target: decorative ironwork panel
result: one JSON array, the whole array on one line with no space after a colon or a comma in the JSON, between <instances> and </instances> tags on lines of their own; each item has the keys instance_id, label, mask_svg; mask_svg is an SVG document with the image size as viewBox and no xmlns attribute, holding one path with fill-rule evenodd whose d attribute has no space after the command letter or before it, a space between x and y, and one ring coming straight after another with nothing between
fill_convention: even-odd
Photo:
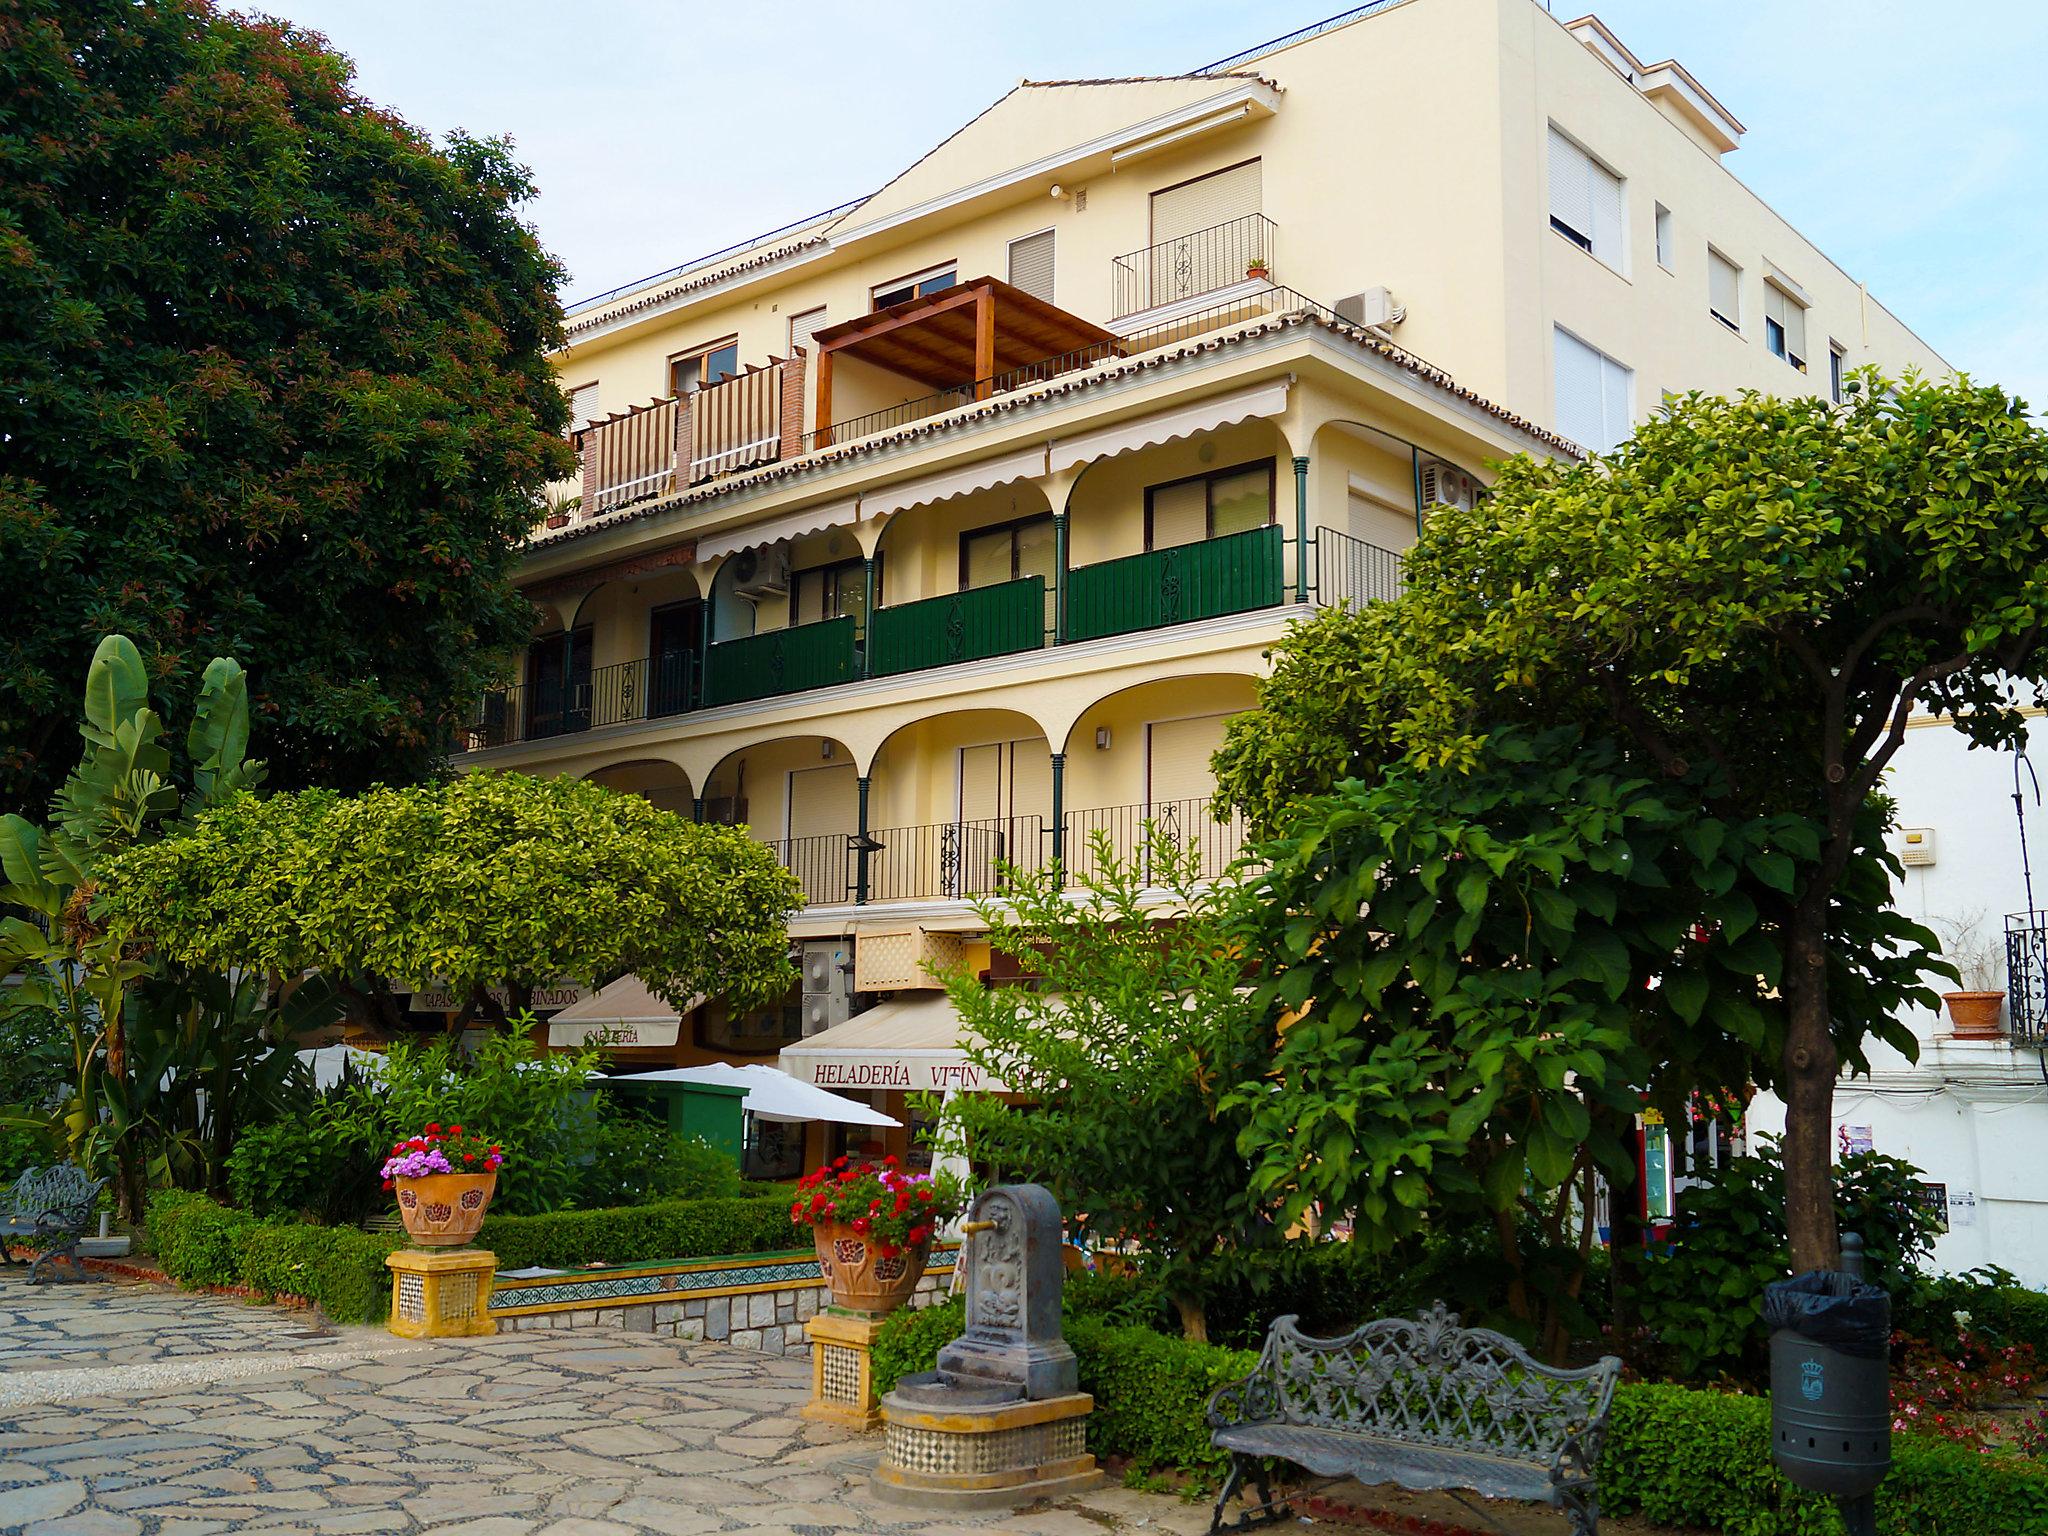
<instances>
[{"instance_id":1,"label":"decorative ironwork panel","mask_svg":"<svg viewBox=\"0 0 2048 1536\"><path fill-rule=\"evenodd\" d=\"M2048 1044L2048 912L2034 911L2008 915L2006 919L2006 977L2010 1038L2016 1043L2035 1045Z\"/></svg>"}]
</instances>

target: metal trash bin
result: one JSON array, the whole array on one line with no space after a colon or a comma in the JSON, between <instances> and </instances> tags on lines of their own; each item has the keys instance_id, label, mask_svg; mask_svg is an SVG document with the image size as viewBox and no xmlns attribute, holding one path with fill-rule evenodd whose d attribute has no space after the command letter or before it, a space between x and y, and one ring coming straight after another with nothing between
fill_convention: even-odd
<instances>
[{"instance_id":1,"label":"metal trash bin","mask_svg":"<svg viewBox=\"0 0 2048 1536\"><path fill-rule=\"evenodd\" d=\"M1891 1412L1889 1400L1889 1295L1862 1280L1861 1244L1854 1234L1843 1234L1844 1271L1817 1271L1766 1286L1763 1318L1772 1328L1770 1351L1773 1460L1788 1479L1800 1487L1845 1499L1873 1493L1891 1465Z\"/></svg>"}]
</instances>

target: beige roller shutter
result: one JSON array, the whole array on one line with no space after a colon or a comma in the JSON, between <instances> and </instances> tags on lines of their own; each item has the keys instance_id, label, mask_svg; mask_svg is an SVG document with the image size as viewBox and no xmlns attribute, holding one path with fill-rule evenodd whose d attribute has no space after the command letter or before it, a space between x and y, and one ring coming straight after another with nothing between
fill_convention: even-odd
<instances>
[{"instance_id":1,"label":"beige roller shutter","mask_svg":"<svg viewBox=\"0 0 2048 1536\"><path fill-rule=\"evenodd\" d=\"M1206 481L1198 479L1154 488L1150 494L1149 548L1160 549L1203 541L1208 537L1208 490Z\"/></svg>"},{"instance_id":2,"label":"beige roller shutter","mask_svg":"<svg viewBox=\"0 0 2048 1536\"><path fill-rule=\"evenodd\" d=\"M1054 301L1055 232L1050 229L1010 242L1008 249L1008 280L1011 285L1049 303Z\"/></svg>"},{"instance_id":3,"label":"beige roller shutter","mask_svg":"<svg viewBox=\"0 0 2048 1536\"><path fill-rule=\"evenodd\" d=\"M1730 325L1739 329L1742 322L1740 303L1740 269L1723 255L1710 248L1708 254L1710 308L1719 317Z\"/></svg>"},{"instance_id":4,"label":"beige roller shutter","mask_svg":"<svg viewBox=\"0 0 2048 1536\"><path fill-rule=\"evenodd\" d=\"M813 340L815 332L827 325L827 307L819 307L791 316L789 320L789 349L792 356L799 347L806 351L810 363L815 365L818 350Z\"/></svg>"},{"instance_id":5,"label":"beige roller shutter","mask_svg":"<svg viewBox=\"0 0 2048 1536\"><path fill-rule=\"evenodd\" d=\"M599 410L599 383L591 382L574 388L571 392L570 430L574 431L584 426L597 417Z\"/></svg>"},{"instance_id":6,"label":"beige roller shutter","mask_svg":"<svg viewBox=\"0 0 2048 1536\"><path fill-rule=\"evenodd\" d=\"M851 834L858 827L857 776L853 765L848 763L810 769L792 770L789 775L788 835L791 839Z\"/></svg>"},{"instance_id":7,"label":"beige roller shutter","mask_svg":"<svg viewBox=\"0 0 2048 1536\"><path fill-rule=\"evenodd\" d=\"M1165 804L1209 799L1216 787L1210 760L1222 743L1228 713L1193 718L1156 722L1147 726L1147 805L1149 814Z\"/></svg>"},{"instance_id":8,"label":"beige roller shutter","mask_svg":"<svg viewBox=\"0 0 2048 1536\"><path fill-rule=\"evenodd\" d=\"M1151 238L1154 245L1262 211L1261 161L1254 160L1151 194Z\"/></svg>"}]
</instances>

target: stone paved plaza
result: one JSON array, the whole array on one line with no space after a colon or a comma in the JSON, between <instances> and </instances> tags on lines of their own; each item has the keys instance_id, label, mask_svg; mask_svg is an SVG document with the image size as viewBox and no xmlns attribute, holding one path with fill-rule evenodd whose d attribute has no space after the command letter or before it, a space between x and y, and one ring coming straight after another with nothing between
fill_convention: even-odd
<instances>
[{"instance_id":1,"label":"stone paved plaza","mask_svg":"<svg viewBox=\"0 0 2048 1536\"><path fill-rule=\"evenodd\" d=\"M1207 1509L1110 1485L1067 1505L999 1516L936 1519L873 1499L865 1483L879 1440L804 1422L795 1414L808 1389L807 1362L602 1328L420 1344L374 1329L325 1327L314 1315L128 1283L28 1287L17 1269L0 1276L0 1532L45 1536L199 1536L215 1532L459 1532L469 1536L709 1536L831 1536L858 1531L923 1536L1015 1531L1023 1536L1183 1535L1206 1528Z\"/></svg>"}]
</instances>

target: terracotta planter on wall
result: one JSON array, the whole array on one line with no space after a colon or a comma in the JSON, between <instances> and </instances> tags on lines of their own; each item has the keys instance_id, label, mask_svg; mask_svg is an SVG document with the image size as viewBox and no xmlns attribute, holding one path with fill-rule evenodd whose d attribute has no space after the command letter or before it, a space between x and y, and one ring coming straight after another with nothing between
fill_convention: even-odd
<instances>
[{"instance_id":1,"label":"terracotta planter on wall","mask_svg":"<svg viewBox=\"0 0 2048 1536\"><path fill-rule=\"evenodd\" d=\"M1955 1038L1970 1040L1988 1040L2003 1038L2001 1011L2007 994L2003 991L1960 991L1943 994Z\"/></svg>"},{"instance_id":2,"label":"terracotta planter on wall","mask_svg":"<svg viewBox=\"0 0 2048 1536\"><path fill-rule=\"evenodd\" d=\"M437 1174L396 1180L399 1211L404 1226L416 1245L424 1247L458 1247L472 1242L487 1211L497 1180L496 1171L479 1174Z\"/></svg>"},{"instance_id":3,"label":"terracotta planter on wall","mask_svg":"<svg viewBox=\"0 0 2048 1536\"><path fill-rule=\"evenodd\" d=\"M878 1317L897 1309L910 1297L924 1273L931 1242L916 1245L884 1257L872 1241L842 1223L818 1223L813 1232L822 1274L830 1289L833 1307Z\"/></svg>"}]
</instances>

